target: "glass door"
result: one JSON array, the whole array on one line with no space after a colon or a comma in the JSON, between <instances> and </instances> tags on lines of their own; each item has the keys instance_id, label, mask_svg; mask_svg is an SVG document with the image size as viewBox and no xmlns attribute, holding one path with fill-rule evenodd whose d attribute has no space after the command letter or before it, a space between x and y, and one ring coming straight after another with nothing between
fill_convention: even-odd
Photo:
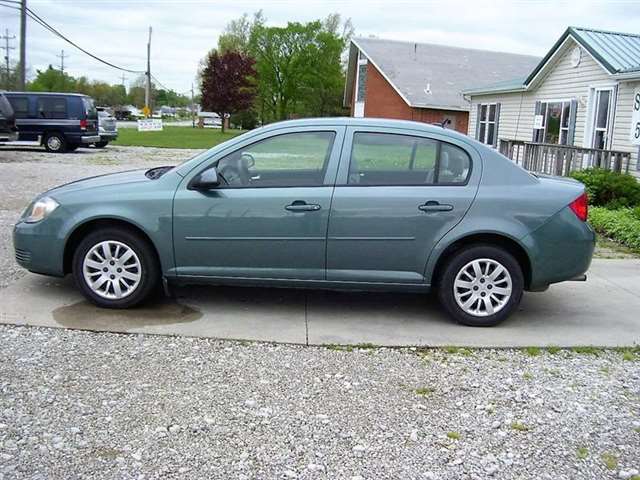
<instances>
[{"instance_id":1,"label":"glass door","mask_svg":"<svg viewBox=\"0 0 640 480\"><path fill-rule=\"evenodd\" d=\"M592 148L601 149L606 149L608 142L608 136L610 120L610 116L612 93L612 89L600 89L595 91L595 106L592 123L593 125Z\"/></svg>"}]
</instances>

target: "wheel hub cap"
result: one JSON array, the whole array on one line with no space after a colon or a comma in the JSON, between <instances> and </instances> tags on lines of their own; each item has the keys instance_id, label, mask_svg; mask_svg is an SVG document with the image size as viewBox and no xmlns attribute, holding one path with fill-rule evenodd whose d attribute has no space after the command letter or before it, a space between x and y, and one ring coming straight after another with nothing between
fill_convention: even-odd
<instances>
[{"instance_id":1,"label":"wheel hub cap","mask_svg":"<svg viewBox=\"0 0 640 480\"><path fill-rule=\"evenodd\" d=\"M103 298L112 299L121 299L130 295L140 284L142 270L140 261L133 249L121 242L115 241L103 241L92 247L87 253L83 261L83 273L85 281L92 291Z\"/></svg>"},{"instance_id":2,"label":"wheel hub cap","mask_svg":"<svg viewBox=\"0 0 640 480\"><path fill-rule=\"evenodd\" d=\"M507 269L494 259L475 259L461 268L454 280L454 297L459 307L467 314L479 317L483 317L492 315L503 309L510 299L512 291L512 279Z\"/></svg>"},{"instance_id":3,"label":"wheel hub cap","mask_svg":"<svg viewBox=\"0 0 640 480\"><path fill-rule=\"evenodd\" d=\"M50 149L55 150L59 149L61 146L61 142L59 138L55 137L50 137L47 141L47 143Z\"/></svg>"}]
</instances>

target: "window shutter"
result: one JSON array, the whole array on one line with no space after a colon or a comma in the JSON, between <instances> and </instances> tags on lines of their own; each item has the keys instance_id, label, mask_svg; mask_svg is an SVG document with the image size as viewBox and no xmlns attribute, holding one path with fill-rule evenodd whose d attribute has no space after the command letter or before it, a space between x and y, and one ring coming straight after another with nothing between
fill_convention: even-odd
<instances>
[{"instance_id":1,"label":"window shutter","mask_svg":"<svg viewBox=\"0 0 640 480\"><path fill-rule=\"evenodd\" d=\"M495 112L495 123L494 127L493 148L497 147L498 143L499 121L500 112L500 108L501 104L500 103L496 103Z\"/></svg>"},{"instance_id":2,"label":"window shutter","mask_svg":"<svg viewBox=\"0 0 640 480\"><path fill-rule=\"evenodd\" d=\"M541 101L536 101L535 104L535 111L534 115L539 115L541 112ZM532 141L536 142L536 137L537 129L535 128L533 128L532 137ZM534 117L534 121L535 123L535 119Z\"/></svg>"},{"instance_id":3,"label":"window shutter","mask_svg":"<svg viewBox=\"0 0 640 480\"><path fill-rule=\"evenodd\" d=\"M475 140L479 140L480 121L481 103L477 104L476 115L475 135Z\"/></svg>"},{"instance_id":4,"label":"window shutter","mask_svg":"<svg viewBox=\"0 0 640 480\"><path fill-rule=\"evenodd\" d=\"M576 98L571 100L570 111L567 139L567 145L572 146L574 145L575 129L576 124L577 108L577 102Z\"/></svg>"}]
</instances>

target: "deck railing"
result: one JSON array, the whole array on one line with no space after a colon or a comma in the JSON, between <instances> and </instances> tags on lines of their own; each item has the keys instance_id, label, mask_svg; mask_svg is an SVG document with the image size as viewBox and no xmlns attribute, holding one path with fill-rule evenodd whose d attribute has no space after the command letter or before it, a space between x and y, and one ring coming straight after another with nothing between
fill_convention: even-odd
<instances>
[{"instance_id":1,"label":"deck railing","mask_svg":"<svg viewBox=\"0 0 640 480\"><path fill-rule=\"evenodd\" d=\"M590 167L597 167L618 172L628 172L631 158L631 154L627 152L562 145L500 139L499 146L500 152L527 170L535 172L561 176L568 176L572 171Z\"/></svg>"}]
</instances>

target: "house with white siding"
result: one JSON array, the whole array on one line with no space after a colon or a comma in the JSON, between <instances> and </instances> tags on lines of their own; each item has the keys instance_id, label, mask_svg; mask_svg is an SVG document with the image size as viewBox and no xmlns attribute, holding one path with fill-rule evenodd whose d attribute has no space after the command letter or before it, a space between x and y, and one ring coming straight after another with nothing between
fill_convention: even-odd
<instances>
[{"instance_id":1,"label":"house with white siding","mask_svg":"<svg viewBox=\"0 0 640 480\"><path fill-rule=\"evenodd\" d=\"M523 161L524 152L532 153L536 158L528 160L539 163L536 169L563 174L577 168L600 166L626 171L640 177L640 165L638 158L640 139L640 97L640 35L569 27L540 62L525 78L513 79L465 90L464 94L471 103L468 134L482 142L494 146L515 160ZM552 168L541 168L542 163L548 161Z\"/></svg>"}]
</instances>

